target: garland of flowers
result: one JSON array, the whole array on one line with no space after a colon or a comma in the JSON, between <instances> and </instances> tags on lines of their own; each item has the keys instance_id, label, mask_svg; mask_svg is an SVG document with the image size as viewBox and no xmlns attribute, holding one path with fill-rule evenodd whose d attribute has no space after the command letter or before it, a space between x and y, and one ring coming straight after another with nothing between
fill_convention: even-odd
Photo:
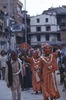
<instances>
[{"instance_id":1,"label":"garland of flowers","mask_svg":"<svg viewBox=\"0 0 66 100\"><path fill-rule=\"evenodd\" d=\"M35 64L39 63L39 60L38 59L34 59L33 57L33 60ZM36 62L36 60L37 60L37 61Z\"/></svg>"},{"instance_id":2,"label":"garland of flowers","mask_svg":"<svg viewBox=\"0 0 66 100\"><path fill-rule=\"evenodd\" d=\"M38 71L39 65L38 67L39 59L40 58L36 59L33 58L33 62L38 65L33 66L37 69L35 70Z\"/></svg>"},{"instance_id":3,"label":"garland of flowers","mask_svg":"<svg viewBox=\"0 0 66 100\"><path fill-rule=\"evenodd\" d=\"M45 58L49 59L46 57L41 56L43 57L41 57L45 62L49 64L50 63L52 62L53 55L50 55L51 58L50 61L47 61Z\"/></svg>"}]
</instances>

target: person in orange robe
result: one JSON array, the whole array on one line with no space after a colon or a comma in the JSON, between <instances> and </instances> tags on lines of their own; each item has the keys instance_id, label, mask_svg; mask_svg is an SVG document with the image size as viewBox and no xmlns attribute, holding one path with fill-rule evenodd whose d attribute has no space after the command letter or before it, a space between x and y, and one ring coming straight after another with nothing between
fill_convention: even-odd
<instances>
[{"instance_id":1,"label":"person in orange robe","mask_svg":"<svg viewBox=\"0 0 66 100\"><path fill-rule=\"evenodd\" d=\"M24 56L27 61L30 62L31 72L32 70L32 83L33 89L36 93L37 95L39 90L40 92L41 88L41 71L39 66L38 65L40 61L39 54L38 50L34 50L32 53L32 57L27 57L26 55ZM23 54L24 54L24 53L23 52Z\"/></svg>"},{"instance_id":2,"label":"person in orange robe","mask_svg":"<svg viewBox=\"0 0 66 100\"><path fill-rule=\"evenodd\" d=\"M42 85L42 93L44 97L44 100L49 100L50 97L51 100L55 99L60 98L60 95L57 87L56 78L55 71L58 70L57 60L58 54L57 53L53 53L52 50L52 46L48 44L46 44L45 46L44 44L43 53L44 51L44 56L41 56L39 66L41 67L42 73L42 82L43 80Z\"/></svg>"}]
</instances>

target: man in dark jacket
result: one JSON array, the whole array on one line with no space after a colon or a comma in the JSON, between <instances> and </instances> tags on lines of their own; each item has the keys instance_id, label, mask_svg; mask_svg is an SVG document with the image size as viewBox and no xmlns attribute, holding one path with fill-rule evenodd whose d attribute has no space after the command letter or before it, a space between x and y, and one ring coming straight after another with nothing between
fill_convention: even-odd
<instances>
[{"instance_id":1,"label":"man in dark jacket","mask_svg":"<svg viewBox=\"0 0 66 100\"><path fill-rule=\"evenodd\" d=\"M64 85L63 91L65 91L66 89L66 52L65 52L63 57L62 60L63 73L64 83L63 81Z\"/></svg>"},{"instance_id":2,"label":"man in dark jacket","mask_svg":"<svg viewBox=\"0 0 66 100\"><path fill-rule=\"evenodd\" d=\"M21 100L21 81L20 83L21 79L20 75L23 74L22 71L22 64L20 59L19 59L16 51L12 51L11 54L11 61L9 61L11 62L7 61L5 75L5 80L7 84L7 86L10 86L12 93L12 100Z\"/></svg>"}]
</instances>

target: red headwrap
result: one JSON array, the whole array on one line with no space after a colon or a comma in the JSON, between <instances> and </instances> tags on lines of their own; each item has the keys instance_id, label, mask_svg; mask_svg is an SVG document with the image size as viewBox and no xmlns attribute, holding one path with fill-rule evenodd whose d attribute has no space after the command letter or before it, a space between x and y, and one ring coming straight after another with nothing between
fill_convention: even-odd
<instances>
[{"instance_id":1,"label":"red headwrap","mask_svg":"<svg viewBox=\"0 0 66 100\"><path fill-rule=\"evenodd\" d=\"M51 54L52 52L52 46L47 43L44 45L44 46L43 50L44 54Z\"/></svg>"},{"instance_id":2,"label":"red headwrap","mask_svg":"<svg viewBox=\"0 0 66 100\"><path fill-rule=\"evenodd\" d=\"M32 53L32 55L34 58L38 58L39 57L39 53L38 50L34 50Z\"/></svg>"}]
</instances>

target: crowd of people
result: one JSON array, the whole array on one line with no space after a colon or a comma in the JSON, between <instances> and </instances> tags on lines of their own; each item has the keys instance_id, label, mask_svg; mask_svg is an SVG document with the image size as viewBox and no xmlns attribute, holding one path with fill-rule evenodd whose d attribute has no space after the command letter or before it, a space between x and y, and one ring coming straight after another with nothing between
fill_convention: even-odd
<instances>
[{"instance_id":1,"label":"crowd of people","mask_svg":"<svg viewBox=\"0 0 66 100\"><path fill-rule=\"evenodd\" d=\"M54 73L58 70L59 70L60 78L60 84L61 84L65 85L63 87L63 91L65 91L66 89L66 53L62 53L62 48L59 44L56 50L54 51L52 46L46 43L46 45L45 43L42 49L32 49L28 50L24 48L21 50L12 50L8 53L7 51L7 53L3 50L2 52L1 50L0 57L0 79L2 79L6 81L7 85L11 90L12 92L12 96L13 100L21 100L21 91L28 90L26 89L32 88L36 95L37 94L42 93L42 94L44 98L44 100L49 100L50 97L50 100L54 100L55 99L60 98L60 96L57 85L56 78L56 73Z\"/></svg>"}]
</instances>

